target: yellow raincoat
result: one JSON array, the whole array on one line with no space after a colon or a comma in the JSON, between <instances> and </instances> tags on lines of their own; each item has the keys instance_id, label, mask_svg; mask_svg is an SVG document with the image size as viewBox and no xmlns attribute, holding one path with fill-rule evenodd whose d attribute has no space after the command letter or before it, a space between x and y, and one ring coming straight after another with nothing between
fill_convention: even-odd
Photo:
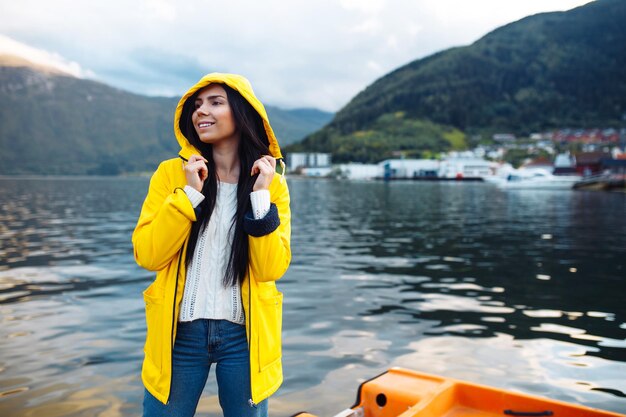
<instances>
[{"instance_id":1,"label":"yellow raincoat","mask_svg":"<svg viewBox=\"0 0 626 417\"><path fill-rule=\"evenodd\" d=\"M176 109L174 121L175 135L181 147L179 157L162 162L151 178L148 194L132 237L135 259L140 266L157 273L156 279L143 293L146 309L147 333L141 379L148 391L163 403L167 403L170 391L172 372L172 350L176 335L178 317L185 284L185 254L192 223L197 219L193 207L182 188L187 184L181 164L193 154L200 154L183 135L179 127L183 104L196 91L212 83L224 83L238 91L262 117L273 157L282 158L279 146L262 103L256 98L248 80L238 75L213 73L205 76L182 97ZM250 356L251 401L258 403L273 394L282 383L281 344L282 310L282 294L277 289L275 283L286 271L291 260L289 192L284 177L276 174L269 188L271 202L276 205L281 223L276 230L264 236L258 237L249 236L249 269L241 288Z\"/></svg>"}]
</instances>

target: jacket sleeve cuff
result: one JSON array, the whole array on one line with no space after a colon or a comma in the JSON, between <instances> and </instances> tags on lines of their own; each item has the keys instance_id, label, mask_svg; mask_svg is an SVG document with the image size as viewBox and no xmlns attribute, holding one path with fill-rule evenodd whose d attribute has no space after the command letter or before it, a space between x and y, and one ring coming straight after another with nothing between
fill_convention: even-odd
<instances>
[{"instance_id":1,"label":"jacket sleeve cuff","mask_svg":"<svg viewBox=\"0 0 626 417\"><path fill-rule=\"evenodd\" d=\"M183 189L185 193L189 199L194 209L198 207L198 205L206 198L203 194L187 184Z\"/></svg>"},{"instance_id":2,"label":"jacket sleeve cuff","mask_svg":"<svg viewBox=\"0 0 626 417\"><path fill-rule=\"evenodd\" d=\"M272 203L268 212L262 219L255 219L252 211L249 211L245 214L243 226L246 233L254 237L259 237L267 235L276 230L280 224L280 219L276 205Z\"/></svg>"}]
</instances>

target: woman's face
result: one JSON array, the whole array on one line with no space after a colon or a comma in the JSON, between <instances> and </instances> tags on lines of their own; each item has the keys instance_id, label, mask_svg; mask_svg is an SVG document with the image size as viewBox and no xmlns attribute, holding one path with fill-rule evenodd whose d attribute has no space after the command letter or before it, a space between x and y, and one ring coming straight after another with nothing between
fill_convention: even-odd
<instances>
[{"instance_id":1,"label":"woman's face","mask_svg":"<svg viewBox=\"0 0 626 417\"><path fill-rule=\"evenodd\" d=\"M215 144L232 140L238 140L239 136L232 111L229 105L226 92L222 86L218 84L212 84L200 90L195 102L195 110L192 114L192 120L195 129L201 141L208 144Z\"/></svg>"}]
</instances>

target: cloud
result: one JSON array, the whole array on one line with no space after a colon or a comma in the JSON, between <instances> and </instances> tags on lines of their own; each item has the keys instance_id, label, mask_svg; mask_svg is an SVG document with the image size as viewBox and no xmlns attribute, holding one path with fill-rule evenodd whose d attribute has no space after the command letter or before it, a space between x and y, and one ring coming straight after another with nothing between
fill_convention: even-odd
<instances>
[{"instance_id":1,"label":"cloud","mask_svg":"<svg viewBox=\"0 0 626 417\"><path fill-rule=\"evenodd\" d=\"M4 35L0 34L0 55L5 54L20 57L30 62L41 66L48 67L78 78L95 78L93 71L83 69L79 63L72 61L68 61L59 54L32 47L14 40Z\"/></svg>"},{"instance_id":2,"label":"cloud","mask_svg":"<svg viewBox=\"0 0 626 417\"><path fill-rule=\"evenodd\" d=\"M374 18L370 18L358 23L350 29L350 32L359 33L372 33L374 34L379 32L382 28L381 22Z\"/></svg>"},{"instance_id":3,"label":"cloud","mask_svg":"<svg viewBox=\"0 0 626 417\"><path fill-rule=\"evenodd\" d=\"M157 0L90 2L21 0L17 2L5 2L0 20L0 32L41 50L54 51L56 58L93 70L101 81L142 94L157 95L180 95L203 74L214 70L240 73L248 76L263 101L283 107L313 107L336 111L367 86L390 71L409 62L449 47L469 44L499 26L533 13L550 10L564 10L583 4L585 0L541 0L513 1L478 0L467 2L452 0L328 0L284 2L280 0L253 1L249 0L188 0L184 2Z\"/></svg>"},{"instance_id":4,"label":"cloud","mask_svg":"<svg viewBox=\"0 0 626 417\"><path fill-rule=\"evenodd\" d=\"M188 87L191 80L196 80L208 72L219 71L219 68L201 62L199 58L174 51L163 51L151 46L137 48L129 53L121 64L119 60L111 61L111 65L103 66L99 74L114 84L123 85L133 91L143 94L150 95L171 96L178 95Z\"/></svg>"},{"instance_id":5,"label":"cloud","mask_svg":"<svg viewBox=\"0 0 626 417\"><path fill-rule=\"evenodd\" d=\"M356 10L365 13L374 14L380 12L385 6L385 0L341 0L340 2L343 7L348 10Z\"/></svg>"},{"instance_id":6,"label":"cloud","mask_svg":"<svg viewBox=\"0 0 626 417\"><path fill-rule=\"evenodd\" d=\"M163 21L175 21L177 17L177 10L175 2L171 1L163 0L143 0L142 5L150 15L152 18Z\"/></svg>"}]
</instances>

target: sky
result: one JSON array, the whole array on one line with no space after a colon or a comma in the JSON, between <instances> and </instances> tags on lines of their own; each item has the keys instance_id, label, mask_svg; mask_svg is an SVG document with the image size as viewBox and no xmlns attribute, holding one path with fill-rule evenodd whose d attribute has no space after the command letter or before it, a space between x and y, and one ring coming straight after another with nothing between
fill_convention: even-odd
<instances>
[{"instance_id":1,"label":"sky","mask_svg":"<svg viewBox=\"0 0 626 417\"><path fill-rule=\"evenodd\" d=\"M468 45L500 26L537 13L568 10L586 4L589 0L319 0L312 1L288 0L136 0L132 1L114 0L95 2L72 0L0 0L0 53L11 53L52 64L76 76L94 79L118 88L145 95L180 96L204 74L215 71L239 73L250 79L257 95L264 103L286 108L312 107L335 112L371 83L400 66L450 47Z\"/></svg>"}]
</instances>

